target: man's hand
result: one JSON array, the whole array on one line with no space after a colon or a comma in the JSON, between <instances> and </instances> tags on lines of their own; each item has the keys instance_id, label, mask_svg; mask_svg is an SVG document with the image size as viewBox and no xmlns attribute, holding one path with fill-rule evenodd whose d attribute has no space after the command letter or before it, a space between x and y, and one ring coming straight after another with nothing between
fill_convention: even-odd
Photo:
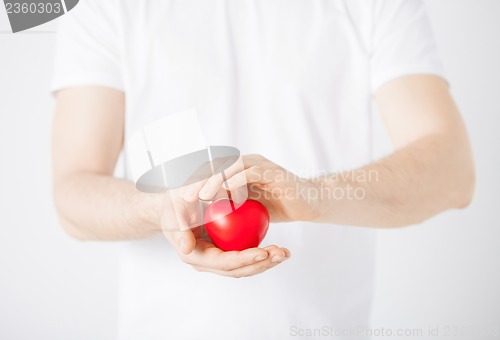
<instances>
[{"instance_id":1,"label":"man's hand","mask_svg":"<svg viewBox=\"0 0 500 340\"><path fill-rule=\"evenodd\" d=\"M238 192L238 188L248 186L248 198L257 200L264 204L270 213L271 221L276 222L299 221L308 221L313 220L317 217L319 205L317 200L310 200L318 191L317 185L313 181L299 177L260 155L246 155L226 169L205 180L193 184L181 190L181 194L187 202L193 202L199 199L210 200L219 193L221 189L233 192Z\"/></svg>"},{"instance_id":2,"label":"man's hand","mask_svg":"<svg viewBox=\"0 0 500 340\"><path fill-rule=\"evenodd\" d=\"M177 190L173 190L164 194L164 202L161 215L161 224L163 233L177 251L181 260L190 265L198 271L209 272L220 275L233 277L237 278L259 274L276 266L290 257L290 250L273 245L262 248L253 248L240 251L231 251L225 252L216 247L209 239L204 231L202 211L199 200L188 202L179 196Z\"/></svg>"}]
</instances>

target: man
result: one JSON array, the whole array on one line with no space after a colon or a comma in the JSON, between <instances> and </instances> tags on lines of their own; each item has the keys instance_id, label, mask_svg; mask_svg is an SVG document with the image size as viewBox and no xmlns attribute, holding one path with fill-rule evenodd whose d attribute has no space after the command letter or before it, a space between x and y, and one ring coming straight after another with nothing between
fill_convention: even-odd
<instances>
[{"instance_id":1,"label":"man","mask_svg":"<svg viewBox=\"0 0 500 340\"><path fill-rule=\"evenodd\" d=\"M387 228L417 224L446 209L466 207L471 200L474 186L474 169L467 135L458 111L450 95L422 2L405 0L340 1L222 0L108 1L86 0L61 20L53 86L57 101L53 132L54 184L55 202L63 226L69 234L80 240L125 240L120 276L119 339L285 339L291 337L316 338L322 327L332 327L346 338L365 338L364 334L352 334L341 331L368 324L373 287L374 228ZM112 176L120 154L132 134L151 121L196 106L208 145L230 145L242 150L245 170L228 172L226 185L217 175L181 193L183 201L209 199L224 185L234 188L247 184L253 195L274 192L295 194L258 196L270 211L272 222L286 222L271 225L264 247L225 253L197 237L191 230L173 231L172 226L183 229L164 195L140 193L131 181L130 160L124 155L125 179ZM371 153L371 101L373 97L396 150L384 159L373 161ZM362 180L355 174L377 174Z\"/></svg>"}]
</instances>

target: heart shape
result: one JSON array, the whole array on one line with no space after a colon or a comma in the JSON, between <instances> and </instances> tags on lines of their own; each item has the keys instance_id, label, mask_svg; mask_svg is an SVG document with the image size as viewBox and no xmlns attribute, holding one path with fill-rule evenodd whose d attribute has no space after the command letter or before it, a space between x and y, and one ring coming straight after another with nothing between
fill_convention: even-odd
<instances>
[{"instance_id":1,"label":"heart shape","mask_svg":"<svg viewBox=\"0 0 500 340\"><path fill-rule=\"evenodd\" d=\"M253 200L247 200L242 204L238 206L230 199L223 198L215 201L208 207L205 213L205 227L208 234L214 244L219 248L225 251L242 250L258 246L264 238L268 230L270 218L267 209L260 202Z\"/></svg>"}]
</instances>

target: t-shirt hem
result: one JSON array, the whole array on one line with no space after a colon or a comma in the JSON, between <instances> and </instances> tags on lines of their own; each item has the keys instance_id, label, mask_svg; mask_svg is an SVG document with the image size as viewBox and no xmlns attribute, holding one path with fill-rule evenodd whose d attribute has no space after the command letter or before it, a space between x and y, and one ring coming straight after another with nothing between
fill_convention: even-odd
<instances>
[{"instance_id":1,"label":"t-shirt hem","mask_svg":"<svg viewBox=\"0 0 500 340\"><path fill-rule=\"evenodd\" d=\"M75 87L82 86L100 86L112 88L120 91L124 91L124 87L121 81L114 76L99 74L85 73L87 74L73 74L69 75L67 74L63 77L57 77L53 79L51 83L49 88L49 92L53 95L58 91L62 89Z\"/></svg>"},{"instance_id":2,"label":"t-shirt hem","mask_svg":"<svg viewBox=\"0 0 500 340\"><path fill-rule=\"evenodd\" d=\"M372 94L375 94L378 89L382 86L390 81L403 76L415 75L424 74L430 75L434 75L438 76L442 78L448 83L446 73L441 65L437 64L433 65L426 64L428 65L407 65L399 67L383 72L375 73L372 79L371 84L371 88Z\"/></svg>"}]
</instances>

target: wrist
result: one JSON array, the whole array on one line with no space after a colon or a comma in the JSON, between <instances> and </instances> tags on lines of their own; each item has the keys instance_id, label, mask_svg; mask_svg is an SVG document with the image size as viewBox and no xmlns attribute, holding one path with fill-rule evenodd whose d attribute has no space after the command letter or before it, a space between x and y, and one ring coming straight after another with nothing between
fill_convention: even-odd
<instances>
[{"instance_id":1,"label":"wrist","mask_svg":"<svg viewBox=\"0 0 500 340\"><path fill-rule=\"evenodd\" d=\"M323 207L322 190L322 184L320 180L314 179L300 179L298 183L301 185L297 188L297 192L299 196L303 201L300 205L302 207L299 214L293 219L297 221L312 222L317 222L321 217Z\"/></svg>"},{"instance_id":2,"label":"wrist","mask_svg":"<svg viewBox=\"0 0 500 340\"><path fill-rule=\"evenodd\" d=\"M312 189L314 193L314 199L311 198L310 201L311 209L314 211L313 218L310 222L323 222L326 220L325 217L331 215L331 211L334 209L335 201L336 203L335 193L339 186L338 180L334 177L328 177L316 178L311 180Z\"/></svg>"},{"instance_id":3,"label":"wrist","mask_svg":"<svg viewBox=\"0 0 500 340\"><path fill-rule=\"evenodd\" d=\"M143 230L146 234L151 235L161 232L161 227L160 223L163 204L163 194L155 193L145 193L138 191L136 191L132 199L132 206L134 214L137 219L137 226Z\"/></svg>"}]
</instances>

